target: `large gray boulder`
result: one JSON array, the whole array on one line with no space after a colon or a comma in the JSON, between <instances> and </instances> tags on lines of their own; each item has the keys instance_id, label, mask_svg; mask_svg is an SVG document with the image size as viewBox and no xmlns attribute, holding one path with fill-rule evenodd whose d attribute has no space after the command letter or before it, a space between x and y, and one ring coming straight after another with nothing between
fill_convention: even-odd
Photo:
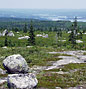
<instances>
[{"instance_id":1,"label":"large gray boulder","mask_svg":"<svg viewBox=\"0 0 86 89\"><path fill-rule=\"evenodd\" d=\"M8 77L7 81L9 89L32 89L36 87L37 86L38 80L36 78L34 74L30 73L31 74L12 74L8 75Z\"/></svg>"},{"instance_id":2,"label":"large gray boulder","mask_svg":"<svg viewBox=\"0 0 86 89\"><path fill-rule=\"evenodd\" d=\"M15 55L8 56L4 61L3 59L3 64L4 68L9 72L7 73L27 73L29 68L25 59L19 54L15 54Z\"/></svg>"}]
</instances>

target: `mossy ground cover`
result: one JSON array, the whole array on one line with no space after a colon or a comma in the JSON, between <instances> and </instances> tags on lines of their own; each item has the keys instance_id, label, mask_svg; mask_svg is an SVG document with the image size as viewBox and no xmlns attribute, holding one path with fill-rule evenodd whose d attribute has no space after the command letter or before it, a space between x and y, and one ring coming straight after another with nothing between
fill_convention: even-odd
<instances>
[{"instance_id":1,"label":"mossy ground cover","mask_svg":"<svg viewBox=\"0 0 86 89\"><path fill-rule=\"evenodd\" d=\"M60 74L54 73L52 72L57 72L61 70L59 69L54 69L47 71L45 71L39 74L38 77L39 83L38 84L38 88L42 87L50 89L55 89L56 85L58 87L64 88L62 89L67 89L69 87L74 87L78 85L82 85L86 83L86 64L69 64L67 65L66 65L62 68L62 72L63 71L69 72L69 70L78 69L80 70L77 70L77 71L66 74Z\"/></svg>"}]
</instances>

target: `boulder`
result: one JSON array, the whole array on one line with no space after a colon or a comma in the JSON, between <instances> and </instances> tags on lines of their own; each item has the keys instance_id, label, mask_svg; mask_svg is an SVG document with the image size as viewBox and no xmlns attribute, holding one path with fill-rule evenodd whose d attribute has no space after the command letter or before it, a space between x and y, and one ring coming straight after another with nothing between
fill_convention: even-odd
<instances>
[{"instance_id":1,"label":"boulder","mask_svg":"<svg viewBox=\"0 0 86 89\"><path fill-rule=\"evenodd\" d=\"M8 30L6 29L5 29L2 34L2 36L6 36L8 34Z\"/></svg>"},{"instance_id":2,"label":"boulder","mask_svg":"<svg viewBox=\"0 0 86 89\"><path fill-rule=\"evenodd\" d=\"M82 43L84 42L80 40L76 40L76 43Z\"/></svg>"},{"instance_id":3,"label":"boulder","mask_svg":"<svg viewBox=\"0 0 86 89\"><path fill-rule=\"evenodd\" d=\"M41 37L45 38L48 38L48 34L44 35Z\"/></svg>"},{"instance_id":4,"label":"boulder","mask_svg":"<svg viewBox=\"0 0 86 89\"><path fill-rule=\"evenodd\" d=\"M7 46L5 46L1 48L7 49Z\"/></svg>"},{"instance_id":5,"label":"boulder","mask_svg":"<svg viewBox=\"0 0 86 89\"><path fill-rule=\"evenodd\" d=\"M7 73L27 73L29 68L25 59L19 54L15 54L15 55L8 56L4 61L3 59L3 64L4 68L9 72Z\"/></svg>"},{"instance_id":6,"label":"boulder","mask_svg":"<svg viewBox=\"0 0 86 89\"><path fill-rule=\"evenodd\" d=\"M17 39L29 39L31 37L27 36L22 36L24 37L20 37Z\"/></svg>"},{"instance_id":7,"label":"boulder","mask_svg":"<svg viewBox=\"0 0 86 89\"><path fill-rule=\"evenodd\" d=\"M42 37L44 35L40 34L35 35L38 37Z\"/></svg>"},{"instance_id":8,"label":"boulder","mask_svg":"<svg viewBox=\"0 0 86 89\"><path fill-rule=\"evenodd\" d=\"M9 36L15 36L13 32L11 31L6 35Z\"/></svg>"},{"instance_id":9,"label":"boulder","mask_svg":"<svg viewBox=\"0 0 86 89\"><path fill-rule=\"evenodd\" d=\"M7 81L9 89L32 89L36 87L37 86L38 80L36 78L34 74L30 73L31 74L12 74L8 75L8 77Z\"/></svg>"},{"instance_id":10,"label":"boulder","mask_svg":"<svg viewBox=\"0 0 86 89\"><path fill-rule=\"evenodd\" d=\"M73 31L68 31L68 33L71 33Z\"/></svg>"},{"instance_id":11,"label":"boulder","mask_svg":"<svg viewBox=\"0 0 86 89\"><path fill-rule=\"evenodd\" d=\"M0 31L0 36L2 36L2 33Z\"/></svg>"}]
</instances>

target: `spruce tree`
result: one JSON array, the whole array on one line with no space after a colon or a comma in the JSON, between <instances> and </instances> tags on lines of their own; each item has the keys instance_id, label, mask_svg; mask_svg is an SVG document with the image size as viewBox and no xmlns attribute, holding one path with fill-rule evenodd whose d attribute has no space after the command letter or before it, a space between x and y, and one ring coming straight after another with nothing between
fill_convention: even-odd
<instances>
[{"instance_id":1,"label":"spruce tree","mask_svg":"<svg viewBox=\"0 0 86 89\"><path fill-rule=\"evenodd\" d=\"M77 17L75 17L75 21L73 23L73 30L75 35L77 35L78 30L77 23Z\"/></svg>"},{"instance_id":2,"label":"spruce tree","mask_svg":"<svg viewBox=\"0 0 86 89\"><path fill-rule=\"evenodd\" d=\"M35 45L35 38L34 31L32 23L32 20L30 26L29 36L30 38L28 40L28 45Z\"/></svg>"},{"instance_id":3,"label":"spruce tree","mask_svg":"<svg viewBox=\"0 0 86 89\"><path fill-rule=\"evenodd\" d=\"M4 46L8 46L7 36L5 36L5 39Z\"/></svg>"},{"instance_id":4,"label":"spruce tree","mask_svg":"<svg viewBox=\"0 0 86 89\"><path fill-rule=\"evenodd\" d=\"M25 33L27 33L27 25L25 23L23 31Z\"/></svg>"},{"instance_id":5,"label":"spruce tree","mask_svg":"<svg viewBox=\"0 0 86 89\"><path fill-rule=\"evenodd\" d=\"M74 31L74 27L73 26L75 25L72 25L71 32L69 36L69 41L73 46L74 47L76 43L76 35Z\"/></svg>"},{"instance_id":6,"label":"spruce tree","mask_svg":"<svg viewBox=\"0 0 86 89\"><path fill-rule=\"evenodd\" d=\"M79 37L81 40L83 35L81 31Z\"/></svg>"}]
</instances>

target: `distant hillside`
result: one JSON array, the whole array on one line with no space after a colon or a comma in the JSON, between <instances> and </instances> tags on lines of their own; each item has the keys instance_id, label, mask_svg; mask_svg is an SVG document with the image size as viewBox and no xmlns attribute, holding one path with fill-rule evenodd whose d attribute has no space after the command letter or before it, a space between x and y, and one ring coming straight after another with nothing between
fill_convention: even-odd
<instances>
[{"instance_id":1,"label":"distant hillside","mask_svg":"<svg viewBox=\"0 0 86 89\"><path fill-rule=\"evenodd\" d=\"M35 19L44 20L48 20L55 21L62 20L67 21L65 20L69 21L73 21L75 16L77 16L78 20L79 21L86 22L86 10L75 10L69 9L69 10L55 9L56 10L52 9L47 10L49 9L44 10L46 9L0 9L0 17L5 17L20 18L24 18Z\"/></svg>"}]
</instances>

